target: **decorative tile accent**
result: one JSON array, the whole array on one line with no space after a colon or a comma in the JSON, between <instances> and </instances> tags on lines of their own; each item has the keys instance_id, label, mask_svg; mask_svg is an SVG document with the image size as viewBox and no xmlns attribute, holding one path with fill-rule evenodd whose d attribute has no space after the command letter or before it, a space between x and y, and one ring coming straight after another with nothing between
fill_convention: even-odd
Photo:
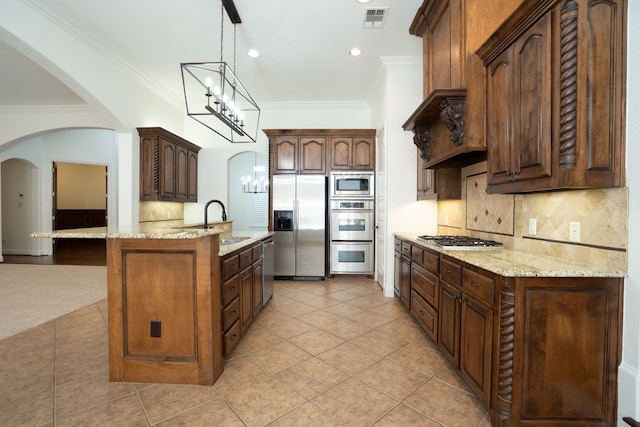
<instances>
[{"instance_id":1,"label":"decorative tile accent","mask_svg":"<svg viewBox=\"0 0 640 427\"><path fill-rule=\"evenodd\" d=\"M466 207L467 215L466 228L470 230L510 235L514 234L514 195L490 195L486 193L487 183L487 173L478 174L466 177Z\"/></svg>"}]
</instances>

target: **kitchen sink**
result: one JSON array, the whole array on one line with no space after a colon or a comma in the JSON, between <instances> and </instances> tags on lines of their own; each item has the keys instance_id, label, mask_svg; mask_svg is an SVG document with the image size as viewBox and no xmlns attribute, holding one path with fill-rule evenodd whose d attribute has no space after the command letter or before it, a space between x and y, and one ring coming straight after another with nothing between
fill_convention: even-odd
<instances>
[{"instance_id":1,"label":"kitchen sink","mask_svg":"<svg viewBox=\"0 0 640 427\"><path fill-rule=\"evenodd\" d=\"M239 236L234 236L230 237L220 238L220 244L225 245L229 245L239 243L245 240L249 239L249 237Z\"/></svg>"}]
</instances>

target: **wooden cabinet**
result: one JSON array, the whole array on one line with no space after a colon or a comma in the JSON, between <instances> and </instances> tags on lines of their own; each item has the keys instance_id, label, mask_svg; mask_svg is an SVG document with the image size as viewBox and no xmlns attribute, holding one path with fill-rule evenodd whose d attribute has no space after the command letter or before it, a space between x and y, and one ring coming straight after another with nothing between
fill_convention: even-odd
<instances>
[{"instance_id":1,"label":"wooden cabinet","mask_svg":"<svg viewBox=\"0 0 640 427\"><path fill-rule=\"evenodd\" d=\"M197 158L200 147L185 140L161 128L138 128L140 139L140 201L164 201L197 202Z\"/></svg>"},{"instance_id":2,"label":"wooden cabinet","mask_svg":"<svg viewBox=\"0 0 640 427\"><path fill-rule=\"evenodd\" d=\"M255 318L261 308L262 292L262 243L250 247L241 249L221 258L221 266L223 329L224 356L227 356ZM256 301L260 301L260 306L256 306Z\"/></svg>"},{"instance_id":3,"label":"wooden cabinet","mask_svg":"<svg viewBox=\"0 0 640 427\"><path fill-rule=\"evenodd\" d=\"M403 240L395 238L395 242L394 263L395 267L394 276L394 295L399 298L401 303L408 309L410 308L411 288L411 244Z\"/></svg>"},{"instance_id":4,"label":"wooden cabinet","mask_svg":"<svg viewBox=\"0 0 640 427\"><path fill-rule=\"evenodd\" d=\"M331 170L374 170L375 162L375 130L362 129L269 129L264 131L269 138L270 148L270 162L272 174L326 174Z\"/></svg>"},{"instance_id":5,"label":"wooden cabinet","mask_svg":"<svg viewBox=\"0 0 640 427\"><path fill-rule=\"evenodd\" d=\"M274 174L326 174L326 138L322 137L310 137L283 136L279 137L274 137L271 143L272 163L272 170Z\"/></svg>"},{"instance_id":6,"label":"wooden cabinet","mask_svg":"<svg viewBox=\"0 0 640 427\"><path fill-rule=\"evenodd\" d=\"M484 71L482 61L474 54L477 47L488 38L522 0L487 1L483 0L424 0L417 12L409 29L410 33L423 39L423 101L402 127L407 131L414 131L414 141L423 154L428 169L444 166L458 168L486 159L486 145L484 131Z\"/></svg>"},{"instance_id":7,"label":"wooden cabinet","mask_svg":"<svg viewBox=\"0 0 640 427\"><path fill-rule=\"evenodd\" d=\"M331 137L331 153L330 157L331 161L330 170L375 170L375 141L374 137Z\"/></svg>"},{"instance_id":8,"label":"wooden cabinet","mask_svg":"<svg viewBox=\"0 0 640 427\"><path fill-rule=\"evenodd\" d=\"M439 255L423 249L414 244L411 249L411 312L426 332L436 344L438 341L438 311L440 295L440 285L438 276L439 266Z\"/></svg>"},{"instance_id":9,"label":"wooden cabinet","mask_svg":"<svg viewBox=\"0 0 640 427\"><path fill-rule=\"evenodd\" d=\"M461 173L460 169L454 168L448 168L430 169L426 166L426 162L422 159L418 151L417 160L417 200L449 200L461 198Z\"/></svg>"},{"instance_id":10,"label":"wooden cabinet","mask_svg":"<svg viewBox=\"0 0 640 427\"><path fill-rule=\"evenodd\" d=\"M487 112L486 138L488 142L488 193L519 193L559 189L615 187L624 185L624 102L623 89L625 61L625 43L626 1L593 2L586 0L524 2L476 52L485 64Z\"/></svg>"}]
</instances>

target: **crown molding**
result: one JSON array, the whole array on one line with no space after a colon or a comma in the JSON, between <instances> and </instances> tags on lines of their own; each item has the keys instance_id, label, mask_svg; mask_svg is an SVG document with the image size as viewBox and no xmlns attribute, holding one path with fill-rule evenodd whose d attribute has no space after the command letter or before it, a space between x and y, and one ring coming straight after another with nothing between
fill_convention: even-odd
<instances>
[{"instance_id":1,"label":"crown molding","mask_svg":"<svg viewBox=\"0 0 640 427\"><path fill-rule=\"evenodd\" d=\"M310 110L348 110L369 109L370 107L369 103L362 101L283 101L279 102L257 102L260 106L261 110L289 110L293 109Z\"/></svg>"}]
</instances>

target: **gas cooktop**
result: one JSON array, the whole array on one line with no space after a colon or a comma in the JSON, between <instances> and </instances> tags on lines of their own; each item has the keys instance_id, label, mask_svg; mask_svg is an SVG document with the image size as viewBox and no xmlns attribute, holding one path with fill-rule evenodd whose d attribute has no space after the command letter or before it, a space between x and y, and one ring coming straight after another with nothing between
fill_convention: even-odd
<instances>
[{"instance_id":1,"label":"gas cooktop","mask_svg":"<svg viewBox=\"0 0 640 427\"><path fill-rule=\"evenodd\" d=\"M466 236L454 236L440 235L436 236L422 235L417 239L432 243L439 246L443 249L466 250L495 249L499 249L503 247L503 244L499 242Z\"/></svg>"}]
</instances>

